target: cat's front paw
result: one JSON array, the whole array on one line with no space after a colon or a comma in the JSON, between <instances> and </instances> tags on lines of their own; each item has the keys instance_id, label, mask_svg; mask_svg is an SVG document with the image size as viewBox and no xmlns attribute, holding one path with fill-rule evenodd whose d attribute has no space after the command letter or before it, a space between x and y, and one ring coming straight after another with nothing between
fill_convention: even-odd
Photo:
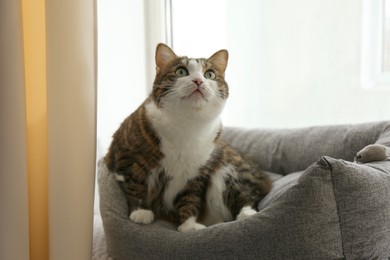
<instances>
[{"instance_id":1,"label":"cat's front paw","mask_svg":"<svg viewBox=\"0 0 390 260\"><path fill-rule=\"evenodd\" d=\"M195 217L190 217L192 218L187 219L184 223L179 226L178 229L179 232L186 232L195 231L206 228L206 226L198 223L195 221Z\"/></svg>"},{"instance_id":2,"label":"cat's front paw","mask_svg":"<svg viewBox=\"0 0 390 260\"><path fill-rule=\"evenodd\" d=\"M154 219L154 213L150 210L141 209L137 209L130 214L130 219L136 223L143 224L150 224Z\"/></svg>"},{"instance_id":3,"label":"cat's front paw","mask_svg":"<svg viewBox=\"0 0 390 260\"><path fill-rule=\"evenodd\" d=\"M237 220L240 220L245 219L257 213L255 210L248 206L244 207L243 207L240 212L237 216Z\"/></svg>"}]
</instances>

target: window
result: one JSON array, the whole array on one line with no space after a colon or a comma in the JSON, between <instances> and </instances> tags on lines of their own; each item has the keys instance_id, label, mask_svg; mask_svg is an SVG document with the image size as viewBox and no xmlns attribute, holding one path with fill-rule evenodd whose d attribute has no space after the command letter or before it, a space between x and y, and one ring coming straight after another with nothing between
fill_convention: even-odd
<instances>
[{"instance_id":1,"label":"window","mask_svg":"<svg viewBox=\"0 0 390 260\"><path fill-rule=\"evenodd\" d=\"M390 0L364 0L363 5L363 22L362 45L362 84L364 88L373 88L390 87Z\"/></svg>"}]
</instances>

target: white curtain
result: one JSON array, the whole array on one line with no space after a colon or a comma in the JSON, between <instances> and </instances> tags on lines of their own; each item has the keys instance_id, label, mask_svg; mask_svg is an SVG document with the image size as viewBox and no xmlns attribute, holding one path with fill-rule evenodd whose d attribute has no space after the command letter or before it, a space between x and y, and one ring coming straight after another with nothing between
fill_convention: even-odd
<instances>
[{"instance_id":1,"label":"white curtain","mask_svg":"<svg viewBox=\"0 0 390 260\"><path fill-rule=\"evenodd\" d=\"M1 148L0 165L0 259L91 259L92 239L93 197L95 165L96 113L96 44L95 36L96 22L95 1L61 0L42 1L45 28L37 31L44 32L44 43L33 43L44 49L44 64L38 64L44 74L44 80L38 81L28 75L31 66L37 66L31 58L32 51L29 39L35 39L35 28L31 29L22 22L27 19L28 13L35 12L38 5L31 5L28 0L6 0L0 2L0 144ZM46 141L39 143L31 141L37 136L30 133L30 115L37 105L47 110L42 113L41 121L35 123L47 128ZM34 212L46 206L47 210L46 224L35 227ZM44 106L31 96L35 89L42 91L42 85L36 86L33 82L42 82L46 102ZM39 183L48 190L41 194L48 196L39 201L34 201L34 187ZM39 169L31 167L31 159L35 149L45 164ZM41 236L38 231L48 232L48 242L41 244L35 243L36 238Z\"/></svg>"},{"instance_id":2,"label":"white curtain","mask_svg":"<svg viewBox=\"0 0 390 260\"><path fill-rule=\"evenodd\" d=\"M46 2L47 54L47 84L48 106L48 132L49 200L49 221L50 259L90 259L92 244L93 193L95 164L95 139L96 125L95 102L96 98L95 21L95 0L52 0Z\"/></svg>"}]
</instances>

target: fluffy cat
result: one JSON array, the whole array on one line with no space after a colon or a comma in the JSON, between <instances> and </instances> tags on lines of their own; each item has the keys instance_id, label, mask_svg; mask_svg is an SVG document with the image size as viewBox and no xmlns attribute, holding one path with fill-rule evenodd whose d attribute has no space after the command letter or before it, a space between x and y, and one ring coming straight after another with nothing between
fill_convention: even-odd
<instances>
[{"instance_id":1,"label":"fluffy cat","mask_svg":"<svg viewBox=\"0 0 390 260\"><path fill-rule=\"evenodd\" d=\"M177 56L167 45L159 44L156 49L156 76L151 94L138 109L126 118L114 135L113 140L105 159L108 168L115 176L126 195L129 207L130 219L137 223L149 224L157 217L178 223L178 230L182 232L198 230L217 223L245 218L256 213L256 207L259 202L270 190L271 182L265 174L250 167L235 150L221 140L222 127L220 116L228 96L228 86L224 78L228 60L228 51L220 50L207 59L195 59Z\"/></svg>"}]
</instances>

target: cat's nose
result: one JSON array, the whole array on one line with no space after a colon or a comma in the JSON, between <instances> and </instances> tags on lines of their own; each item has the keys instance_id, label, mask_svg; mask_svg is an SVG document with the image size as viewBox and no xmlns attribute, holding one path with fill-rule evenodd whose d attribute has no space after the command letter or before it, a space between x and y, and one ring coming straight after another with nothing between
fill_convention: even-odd
<instances>
[{"instance_id":1,"label":"cat's nose","mask_svg":"<svg viewBox=\"0 0 390 260\"><path fill-rule=\"evenodd\" d=\"M198 87L203 83L202 79L198 78L196 78L192 80Z\"/></svg>"}]
</instances>

